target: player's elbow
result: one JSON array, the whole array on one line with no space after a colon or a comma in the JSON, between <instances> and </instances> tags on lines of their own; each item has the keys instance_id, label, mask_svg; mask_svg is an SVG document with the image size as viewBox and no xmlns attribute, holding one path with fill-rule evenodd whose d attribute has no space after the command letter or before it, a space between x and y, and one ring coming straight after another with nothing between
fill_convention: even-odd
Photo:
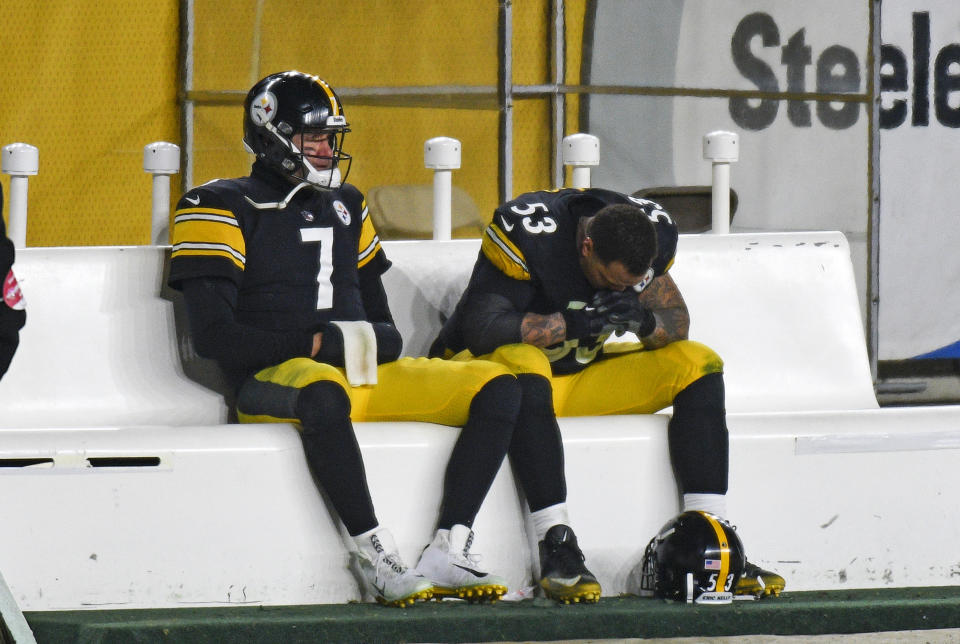
<instances>
[{"instance_id":1,"label":"player's elbow","mask_svg":"<svg viewBox=\"0 0 960 644\"><path fill-rule=\"evenodd\" d=\"M482 337L467 341L467 347L471 354L478 356L487 354L492 352L501 345L495 342L489 341Z\"/></svg>"},{"instance_id":2,"label":"player's elbow","mask_svg":"<svg viewBox=\"0 0 960 644\"><path fill-rule=\"evenodd\" d=\"M221 361L225 359L223 343L221 341L221 337L217 332L208 330L199 330L191 333L191 338L194 350L199 357Z\"/></svg>"},{"instance_id":3,"label":"player's elbow","mask_svg":"<svg viewBox=\"0 0 960 644\"><path fill-rule=\"evenodd\" d=\"M464 324L464 341L470 352L475 356L484 355L492 352L499 347L508 344L521 343L520 325L518 319L512 319L517 316L508 315L495 317L479 318L470 323Z\"/></svg>"},{"instance_id":4,"label":"player's elbow","mask_svg":"<svg viewBox=\"0 0 960 644\"><path fill-rule=\"evenodd\" d=\"M373 325L377 341L377 362L380 364L393 361L399 358L402 350L402 337L400 333L393 324L385 323L376 323Z\"/></svg>"}]
</instances>

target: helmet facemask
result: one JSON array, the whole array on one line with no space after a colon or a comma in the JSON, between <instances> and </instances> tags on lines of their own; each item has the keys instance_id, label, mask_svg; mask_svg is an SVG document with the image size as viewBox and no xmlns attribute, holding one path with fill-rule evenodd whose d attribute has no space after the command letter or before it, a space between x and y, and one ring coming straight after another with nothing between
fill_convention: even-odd
<instances>
[{"instance_id":1,"label":"helmet facemask","mask_svg":"<svg viewBox=\"0 0 960 644\"><path fill-rule=\"evenodd\" d=\"M339 187L348 174L353 158L342 151L345 135L349 130L343 116L329 116L325 128L303 128L296 134L291 137L289 142L291 154L282 161L282 165L292 176L321 189L333 189ZM326 138L326 143L319 142Z\"/></svg>"}]
</instances>

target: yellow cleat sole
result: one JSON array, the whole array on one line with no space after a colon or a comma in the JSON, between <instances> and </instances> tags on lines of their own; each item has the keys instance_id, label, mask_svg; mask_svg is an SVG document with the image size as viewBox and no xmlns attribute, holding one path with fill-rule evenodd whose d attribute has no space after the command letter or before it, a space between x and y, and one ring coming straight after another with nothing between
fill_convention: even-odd
<instances>
[{"instance_id":1,"label":"yellow cleat sole","mask_svg":"<svg viewBox=\"0 0 960 644\"><path fill-rule=\"evenodd\" d=\"M736 590L735 595L742 596L751 595L758 599L771 596L778 598L785 587L785 583L778 583L775 582L764 585L758 583L744 584L741 583Z\"/></svg>"},{"instance_id":2,"label":"yellow cleat sole","mask_svg":"<svg viewBox=\"0 0 960 644\"><path fill-rule=\"evenodd\" d=\"M566 604L575 603L596 603L600 600L601 592L600 584L588 584L578 585L571 587L559 587L548 584L541 580L540 585L546 597L558 602Z\"/></svg>"},{"instance_id":3,"label":"yellow cleat sole","mask_svg":"<svg viewBox=\"0 0 960 644\"><path fill-rule=\"evenodd\" d=\"M378 603L387 606L404 608L412 605L417 601L429 601L434 595L434 589L428 589L426 590L417 592L401 599L389 601L379 596L376 599Z\"/></svg>"},{"instance_id":4,"label":"yellow cleat sole","mask_svg":"<svg viewBox=\"0 0 960 644\"><path fill-rule=\"evenodd\" d=\"M492 603L498 601L507 591L507 587L499 584L484 585L456 588L452 588L436 586L433 589L433 598L439 601L445 598L456 598L472 602L487 602Z\"/></svg>"}]
</instances>

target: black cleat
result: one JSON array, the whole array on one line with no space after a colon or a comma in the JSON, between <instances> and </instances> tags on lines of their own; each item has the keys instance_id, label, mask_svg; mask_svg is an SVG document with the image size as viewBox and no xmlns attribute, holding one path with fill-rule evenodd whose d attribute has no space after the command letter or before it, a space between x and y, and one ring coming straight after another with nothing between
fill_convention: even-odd
<instances>
[{"instance_id":1,"label":"black cleat","mask_svg":"<svg viewBox=\"0 0 960 644\"><path fill-rule=\"evenodd\" d=\"M539 544L541 576L539 584L547 597L563 603L597 602L601 594L601 588L596 578L584 565L584 556L578 546L576 537L572 529L565 525L554 525Z\"/></svg>"}]
</instances>

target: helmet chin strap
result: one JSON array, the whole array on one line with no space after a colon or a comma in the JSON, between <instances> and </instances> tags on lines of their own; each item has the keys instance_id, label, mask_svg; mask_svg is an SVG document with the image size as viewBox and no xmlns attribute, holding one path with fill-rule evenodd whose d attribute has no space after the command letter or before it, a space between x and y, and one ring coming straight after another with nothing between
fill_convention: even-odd
<instances>
[{"instance_id":1,"label":"helmet chin strap","mask_svg":"<svg viewBox=\"0 0 960 644\"><path fill-rule=\"evenodd\" d=\"M255 208L260 210L269 209L285 209L295 194L305 187L316 187L305 181L300 181L281 201L275 202L269 202L259 203L254 201L248 196L244 196L245 200Z\"/></svg>"},{"instance_id":2,"label":"helmet chin strap","mask_svg":"<svg viewBox=\"0 0 960 644\"><path fill-rule=\"evenodd\" d=\"M316 189L326 189L331 190L340 186L340 172L338 167L321 171L315 170L305 159L303 163L311 169L305 178L295 186L281 201L275 202L257 203L245 195L245 200L257 209L284 209L290 202L295 194L305 187L309 186Z\"/></svg>"},{"instance_id":3,"label":"helmet chin strap","mask_svg":"<svg viewBox=\"0 0 960 644\"><path fill-rule=\"evenodd\" d=\"M304 181L320 189L335 189L341 186L341 174L338 167L321 170L314 168L310 162L303 158L303 163L307 172Z\"/></svg>"}]
</instances>

